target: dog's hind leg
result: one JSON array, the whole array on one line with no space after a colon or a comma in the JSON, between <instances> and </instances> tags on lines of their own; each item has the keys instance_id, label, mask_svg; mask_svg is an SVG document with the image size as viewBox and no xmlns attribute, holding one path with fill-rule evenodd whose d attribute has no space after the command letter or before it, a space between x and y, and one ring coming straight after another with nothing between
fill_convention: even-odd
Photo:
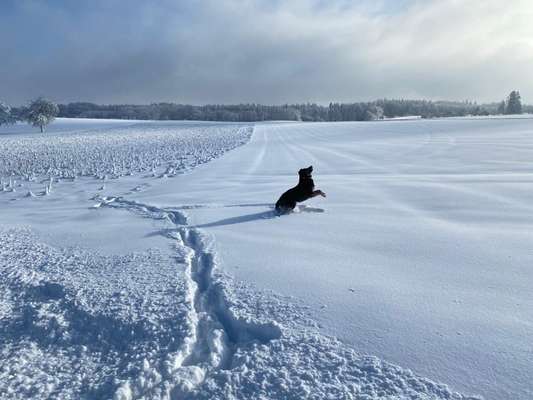
<instances>
[{"instance_id":1,"label":"dog's hind leg","mask_svg":"<svg viewBox=\"0 0 533 400\"><path fill-rule=\"evenodd\" d=\"M296 206L296 202L291 202L290 204L286 204L280 205L281 204L276 204L275 209L276 213L279 215L287 214L293 211L293 210Z\"/></svg>"}]
</instances>

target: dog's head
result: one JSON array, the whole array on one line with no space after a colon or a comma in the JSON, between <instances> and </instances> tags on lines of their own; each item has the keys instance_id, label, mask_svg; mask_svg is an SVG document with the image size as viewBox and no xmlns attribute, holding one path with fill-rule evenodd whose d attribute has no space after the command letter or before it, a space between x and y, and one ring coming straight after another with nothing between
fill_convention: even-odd
<instances>
[{"instance_id":1,"label":"dog's head","mask_svg":"<svg viewBox=\"0 0 533 400\"><path fill-rule=\"evenodd\" d=\"M298 173L300 178L311 178L312 173L313 169L313 166L310 166L307 168L300 169Z\"/></svg>"}]
</instances>

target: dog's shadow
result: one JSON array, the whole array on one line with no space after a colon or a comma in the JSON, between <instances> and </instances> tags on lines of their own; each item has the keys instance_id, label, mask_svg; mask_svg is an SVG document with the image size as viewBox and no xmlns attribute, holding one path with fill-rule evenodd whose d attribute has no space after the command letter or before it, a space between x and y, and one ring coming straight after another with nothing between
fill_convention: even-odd
<instances>
[{"instance_id":1,"label":"dog's shadow","mask_svg":"<svg viewBox=\"0 0 533 400\"><path fill-rule=\"evenodd\" d=\"M270 203L246 203L244 204L232 204L223 206L223 208L246 207L268 207L269 210L256 213L249 214L233 217L227 218L220 220L204 224L196 225L197 228L205 228L221 226L238 224L263 219L271 219L276 217L279 215L274 208L274 204Z\"/></svg>"},{"instance_id":2,"label":"dog's shadow","mask_svg":"<svg viewBox=\"0 0 533 400\"><path fill-rule=\"evenodd\" d=\"M222 226L238 224L263 219L271 219L279 216L279 214L273 209L270 210L251 214L249 214L227 218L220 220L194 226L197 228L205 228Z\"/></svg>"},{"instance_id":3,"label":"dog's shadow","mask_svg":"<svg viewBox=\"0 0 533 400\"><path fill-rule=\"evenodd\" d=\"M205 208L210 208L261 207L268 207L268 210L254 213L227 218L212 222L191 226L195 228L206 228L232 225L259 220L266 220L280 217L284 215L301 213L305 212L318 213L322 213L326 211L321 208L313 207L306 205L298 205L295 210L287 213L279 213L276 211L273 203L247 203L245 204L215 205L201 205L201 204L170 207L169 210L187 210ZM148 237L162 235L169 235L169 233L174 232L174 229L164 229L145 235Z\"/></svg>"},{"instance_id":4,"label":"dog's shadow","mask_svg":"<svg viewBox=\"0 0 533 400\"><path fill-rule=\"evenodd\" d=\"M274 204L265 204L262 203L258 204L239 204L223 206L224 207L257 207L268 206L270 210L249 214L227 218L220 220L194 226L197 228L206 228L222 226L231 225L249 222L257 220L267 219L271 219L285 215L277 212L274 208ZM298 205L294 211L287 213L288 214L304 212L321 213L325 211L324 209L320 208L312 207L305 205Z\"/></svg>"}]
</instances>

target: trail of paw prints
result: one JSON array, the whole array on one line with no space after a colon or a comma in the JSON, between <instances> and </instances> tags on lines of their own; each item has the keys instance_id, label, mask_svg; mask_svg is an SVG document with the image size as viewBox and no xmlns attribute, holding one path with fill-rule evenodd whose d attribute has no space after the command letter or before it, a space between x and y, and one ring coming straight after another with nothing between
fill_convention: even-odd
<instances>
[{"instance_id":1,"label":"trail of paw prints","mask_svg":"<svg viewBox=\"0 0 533 400\"><path fill-rule=\"evenodd\" d=\"M162 208L124 199L120 197L107 197L100 200L93 208L107 207L127 210L139 216L168 221L173 228L162 231L165 237L174 241L178 255L178 261L185 265L189 291L188 298L192 305L188 320L190 334L184 341L182 348L177 352L168 356L166 364L169 368L162 374L171 385L166 387L169 397L176 399L185 398L201 384L207 376L217 370L230 369L236 352L239 348L255 343L266 344L282 336L281 327L275 322L261 323L248 319L241 319L234 315L228 305L223 281L216 275L216 255L208 249L206 238L201 231L188 225L186 215L176 207ZM130 394L137 396L162 390L162 381L150 387L146 387L147 378L140 376L137 380L124 382L117 391L118 398L129 398Z\"/></svg>"}]
</instances>

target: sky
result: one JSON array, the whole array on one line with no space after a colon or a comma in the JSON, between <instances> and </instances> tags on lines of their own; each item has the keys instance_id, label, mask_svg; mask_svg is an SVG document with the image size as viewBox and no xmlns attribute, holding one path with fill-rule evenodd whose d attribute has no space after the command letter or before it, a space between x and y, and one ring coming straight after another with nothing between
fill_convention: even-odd
<instances>
[{"instance_id":1,"label":"sky","mask_svg":"<svg viewBox=\"0 0 533 400\"><path fill-rule=\"evenodd\" d=\"M323 0L79 0L0 0L0 100L13 105L23 104L38 96L45 96L57 102L88 101L99 103L148 103L164 101L196 104L229 103L249 103L278 104L300 102L348 102L387 98L470 100L481 102L501 101L511 90L519 89L524 102L533 104L533 2L529 0Z\"/></svg>"}]
</instances>

